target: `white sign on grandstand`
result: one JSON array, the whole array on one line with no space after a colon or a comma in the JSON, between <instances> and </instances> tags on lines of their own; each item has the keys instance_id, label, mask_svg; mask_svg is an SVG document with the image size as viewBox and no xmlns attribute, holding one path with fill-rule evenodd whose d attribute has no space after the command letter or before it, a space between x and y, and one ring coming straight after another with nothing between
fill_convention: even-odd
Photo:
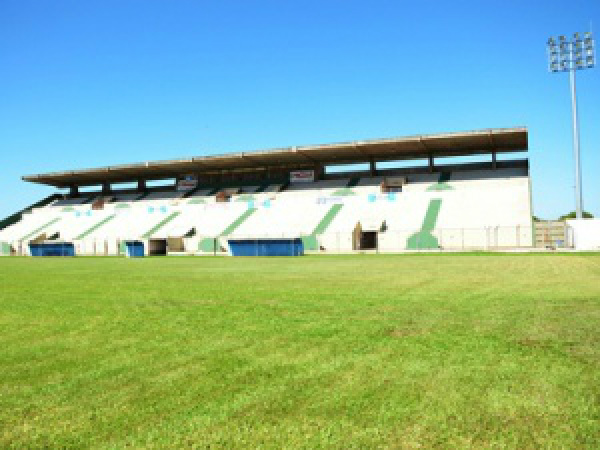
<instances>
[{"instance_id":1,"label":"white sign on grandstand","mask_svg":"<svg viewBox=\"0 0 600 450\"><path fill-rule=\"evenodd\" d=\"M290 181L291 183L300 182L314 182L314 170L301 170L297 171L291 171L290 174Z\"/></svg>"},{"instance_id":2,"label":"white sign on grandstand","mask_svg":"<svg viewBox=\"0 0 600 450\"><path fill-rule=\"evenodd\" d=\"M188 191L196 188L198 184L198 180L197 176L193 175L185 175L178 181L177 186L177 190L180 191Z\"/></svg>"},{"instance_id":3,"label":"white sign on grandstand","mask_svg":"<svg viewBox=\"0 0 600 450\"><path fill-rule=\"evenodd\" d=\"M393 187L402 187L405 183L406 185L406 178L404 177L387 177L384 179L384 183L386 186Z\"/></svg>"}]
</instances>

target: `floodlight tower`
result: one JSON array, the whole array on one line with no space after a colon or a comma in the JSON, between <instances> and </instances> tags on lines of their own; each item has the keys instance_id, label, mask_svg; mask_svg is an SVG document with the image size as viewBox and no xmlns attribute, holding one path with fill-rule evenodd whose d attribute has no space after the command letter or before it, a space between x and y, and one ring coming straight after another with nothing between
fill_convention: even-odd
<instances>
[{"instance_id":1,"label":"floodlight tower","mask_svg":"<svg viewBox=\"0 0 600 450\"><path fill-rule=\"evenodd\" d=\"M559 36L557 42L552 36L547 40L548 67L549 71L554 73L559 72L569 72L572 112L573 142L575 165L575 178L576 214L577 220L582 218L583 205L581 179L581 164L580 159L579 136L575 72L582 69L591 68L595 66L594 43L591 31L584 33L583 38L581 34L576 32L571 40L563 35Z\"/></svg>"}]
</instances>

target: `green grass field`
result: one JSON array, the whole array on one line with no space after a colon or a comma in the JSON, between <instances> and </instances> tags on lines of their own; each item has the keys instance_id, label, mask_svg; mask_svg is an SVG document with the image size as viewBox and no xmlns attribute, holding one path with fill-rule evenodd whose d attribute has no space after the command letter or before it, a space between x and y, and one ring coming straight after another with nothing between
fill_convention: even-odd
<instances>
[{"instance_id":1,"label":"green grass field","mask_svg":"<svg viewBox=\"0 0 600 450\"><path fill-rule=\"evenodd\" d=\"M129 260L121 258L84 258L62 259L0 258L0 449L78 449L165 448L232 449L600 449L600 254L556 255L497 255L372 255L265 258L178 257Z\"/></svg>"}]
</instances>

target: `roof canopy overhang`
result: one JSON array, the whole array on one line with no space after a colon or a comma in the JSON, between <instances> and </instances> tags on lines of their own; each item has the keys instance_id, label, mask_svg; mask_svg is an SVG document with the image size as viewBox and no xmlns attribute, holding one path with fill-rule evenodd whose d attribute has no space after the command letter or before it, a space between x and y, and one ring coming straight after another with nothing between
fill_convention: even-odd
<instances>
[{"instance_id":1,"label":"roof canopy overhang","mask_svg":"<svg viewBox=\"0 0 600 450\"><path fill-rule=\"evenodd\" d=\"M372 161L404 160L431 157L465 156L470 155L509 152L522 152L528 150L528 136L526 127L516 128L494 129L370 140L245 152L141 163L23 176L22 180L59 187L98 185L102 183L129 182L139 180L156 180L175 177L185 174L203 174L255 170L261 170L267 168L298 168L319 165L362 163Z\"/></svg>"}]
</instances>

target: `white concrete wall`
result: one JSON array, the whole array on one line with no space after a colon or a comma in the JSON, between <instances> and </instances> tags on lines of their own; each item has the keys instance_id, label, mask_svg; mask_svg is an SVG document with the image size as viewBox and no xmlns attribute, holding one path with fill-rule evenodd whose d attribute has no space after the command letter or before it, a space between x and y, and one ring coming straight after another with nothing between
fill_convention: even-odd
<instances>
[{"instance_id":1,"label":"white concrete wall","mask_svg":"<svg viewBox=\"0 0 600 450\"><path fill-rule=\"evenodd\" d=\"M332 206L328 204L320 204L313 198L304 198L298 197L294 199L289 197L281 198L271 202L269 208L261 207L232 233L231 237L241 238L267 236L276 237L294 237L311 234L315 228Z\"/></svg>"},{"instance_id":2,"label":"white concrete wall","mask_svg":"<svg viewBox=\"0 0 600 450\"><path fill-rule=\"evenodd\" d=\"M567 220L569 239L571 241L568 243L578 250L600 250L600 219L575 219L571 220Z\"/></svg>"}]
</instances>

